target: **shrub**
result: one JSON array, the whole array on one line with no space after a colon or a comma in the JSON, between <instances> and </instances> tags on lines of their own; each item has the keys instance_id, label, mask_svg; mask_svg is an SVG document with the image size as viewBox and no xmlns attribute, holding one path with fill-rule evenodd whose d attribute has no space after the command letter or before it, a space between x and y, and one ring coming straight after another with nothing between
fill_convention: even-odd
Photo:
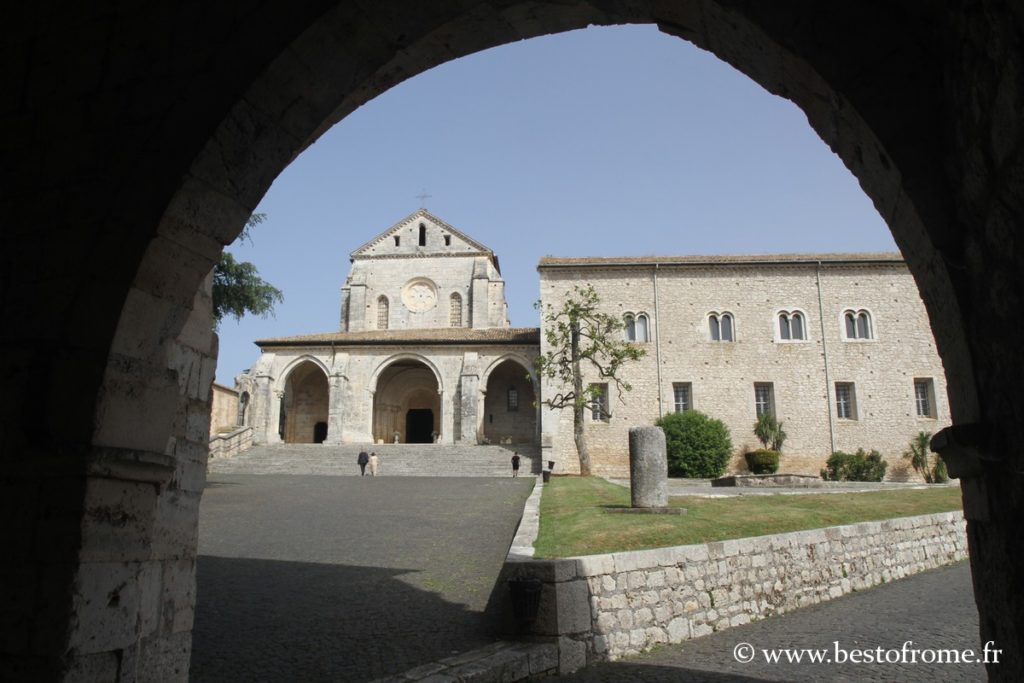
<instances>
[{"instance_id":1,"label":"shrub","mask_svg":"<svg viewBox=\"0 0 1024 683\"><path fill-rule=\"evenodd\" d=\"M764 412L758 419L754 426L754 433L765 449L778 452L781 452L783 444L787 436L782 427L783 423L777 421L776 417L771 412Z\"/></svg>"},{"instance_id":2,"label":"shrub","mask_svg":"<svg viewBox=\"0 0 1024 683\"><path fill-rule=\"evenodd\" d=\"M778 451L766 449L758 449L758 450L747 452L745 457L749 470L754 474L773 474L778 471L780 455Z\"/></svg>"},{"instance_id":3,"label":"shrub","mask_svg":"<svg viewBox=\"0 0 1024 683\"><path fill-rule=\"evenodd\" d=\"M698 411L691 410L679 413L671 413L657 420L656 424L665 431L669 474L673 476L696 478L713 478L721 476L724 472L732 451L731 439L727 428L722 421L710 417Z\"/></svg>"},{"instance_id":4,"label":"shrub","mask_svg":"<svg viewBox=\"0 0 1024 683\"><path fill-rule=\"evenodd\" d=\"M854 481L881 482L887 468L887 463L876 449L867 454L861 447L855 454L851 454L839 451L834 452L827 461L825 469L821 470L822 479L834 481Z\"/></svg>"}]
</instances>

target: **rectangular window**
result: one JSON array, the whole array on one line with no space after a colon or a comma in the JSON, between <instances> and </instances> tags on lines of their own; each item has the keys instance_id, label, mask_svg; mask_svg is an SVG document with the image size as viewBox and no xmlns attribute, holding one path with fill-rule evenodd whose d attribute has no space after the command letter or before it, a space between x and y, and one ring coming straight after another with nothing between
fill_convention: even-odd
<instances>
[{"instance_id":1,"label":"rectangular window","mask_svg":"<svg viewBox=\"0 0 1024 683\"><path fill-rule=\"evenodd\" d=\"M755 413L758 418L767 413L775 415L773 383L754 383L755 399Z\"/></svg>"},{"instance_id":2,"label":"rectangular window","mask_svg":"<svg viewBox=\"0 0 1024 683\"><path fill-rule=\"evenodd\" d=\"M601 384L591 384L590 387L592 392L591 411L591 416L593 421L609 422L610 416L608 406L608 386L606 382Z\"/></svg>"},{"instance_id":3,"label":"rectangular window","mask_svg":"<svg viewBox=\"0 0 1024 683\"><path fill-rule=\"evenodd\" d=\"M674 402L675 412L679 413L687 411L692 409L691 394L691 383L673 383Z\"/></svg>"},{"instance_id":4,"label":"rectangular window","mask_svg":"<svg viewBox=\"0 0 1024 683\"><path fill-rule=\"evenodd\" d=\"M932 379L926 378L914 378L914 388L916 412L918 417L935 418L934 384Z\"/></svg>"},{"instance_id":5,"label":"rectangular window","mask_svg":"<svg viewBox=\"0 0 1024 683\"><path fill-rule=\"evenodd\" d=\"M509 388L507 392L507 408L508 412L514 412L518 411L518 392L516 388Z\"/></svg>"},{"instance_id":6,"label":"rectangular window","mask_svg":"<svg viewBox=\"0 0 1024 683\"><path fill-rule=\"evenodd\" d=\"M845 382L838 382L835 384L837 417L841 419L856 420L855 388L853 383Z\"/></svg>"}]
</instances>

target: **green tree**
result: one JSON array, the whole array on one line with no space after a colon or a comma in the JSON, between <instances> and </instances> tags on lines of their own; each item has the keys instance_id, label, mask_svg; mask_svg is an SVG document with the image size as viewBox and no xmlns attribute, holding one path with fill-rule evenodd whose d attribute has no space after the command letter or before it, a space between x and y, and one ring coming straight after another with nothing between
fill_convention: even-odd
<instances>
[{"instance_id":1,"label":"green tree","mask_svg":"<svg viewBox=\"0 0 1024 683\"><path fill-rule=\"evenodd\" d=\"M668 414L658 419L655 424L665 432L669 474L675 476L694 478L715 478L721 476L725 470L732 452L732 443L728 429L721 420L715 419L695 410L689 410L684 412Z\"/></svg>"},{"instance_id":2,"label":"green tree","mask_svg":"<svg viewBox=\"0 0 1024 683\"><path fill-rule=\"evenodd\" d=\"M618 318L599 311L600 299L590 284L585 287L574 286L573 291L558 310L549 304L541 317L548 350L535 360L538 375L557 381L561 389L552 396L543 400L542 404L555 409L571 408L573 412L574 436L582 476L591 476L591 463L584 430L584 409L606 410L606 397L599 386L591 384L585 388L583 384L584 368L597 372L597 378L613 383L621 392L631 391L631 385L620 377L623 365L645 356L645 349L622 340L623 322Z\"/></svg>"},{"instance_id":3,"label":"green tree","mask_svg":"<svg viewBox=\"0 0 1024 683\"><path fill-rule=\"evenodd\" d=\"M283 302L282 292L261 278L255 265L249 262L238 262L231 253L225 250L219 263L214 267L213 286L213 312L217 324L228 314L238 320L248 312L264 318L273 314L274 305ZM251 240L250 230L264 221L266 217L263 213L252 213L239 237L242 240Z\"/></svg>"}]
</instances>

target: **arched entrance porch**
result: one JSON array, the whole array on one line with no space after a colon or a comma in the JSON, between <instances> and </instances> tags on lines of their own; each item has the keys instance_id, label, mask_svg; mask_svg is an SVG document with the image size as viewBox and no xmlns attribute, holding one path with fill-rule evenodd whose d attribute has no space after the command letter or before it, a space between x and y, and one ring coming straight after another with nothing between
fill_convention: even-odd
<instances>
[{"instance_id":1,"label":"arched entrance porch","mask_svg":"<svg viewBox=\"0 0 1024 683\"><path fill-rule=\"evenodd\" d=\"M286 377L284 393L280 403L279 434L282 440L287 443L322 443L327 437L329 394L328 379L321 367L310 361L303 361L294 367Z\"/></svg>"},{"instance_id":2,"label":"arched entrance porch","mask_svg":"<svg viewBox=\"0 0 1024 683\"><path fill-rule=\"evenodd\" d=\"M415 359L399 359L389 364L378 377L374 394L372 433L375 442L392 443L433 443L441 430L441 404L438 380L432 369L423 362Z\"/></svg>"},{"instance_id":3,"label":"arched entrance porch","mask_svg":"<svg viewBox=\"0 0 1024 683\"><path fill-rule=\"evenodd\" d=\"M483 400L484 408L482 418L483 423L480 431L487 442L520 444L536 442L538 418L537 420L536 394L533 381L528 369L518 360L510 358L499 362L490 372L486 380L486 388Z\"/></svg>"}]
</instances>

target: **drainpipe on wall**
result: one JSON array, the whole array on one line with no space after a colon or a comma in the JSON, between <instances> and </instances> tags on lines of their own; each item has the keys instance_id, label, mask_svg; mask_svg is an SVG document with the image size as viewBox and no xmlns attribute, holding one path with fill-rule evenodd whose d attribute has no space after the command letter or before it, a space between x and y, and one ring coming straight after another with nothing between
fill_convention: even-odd
<instances>
[{"instance_id":1,"label":"drainpipe on wall","mask_svg":"<svg viewBox=\"0 0 1024 683\"><path fill-rule=\"evenodd\" d=\"M835 452L836 448L835 428L831 408L831 387L830 383L825 322L822 294L821 279L821 274L822 262L818 261L816 267L816 280L822 343L824 368L826 409L828 418L831 452Z\"/></svg>"},{"instance_id":2,"label":"drainpipe on wall","mask_svg":"<svg viewBox=\"0 0 1024 683\"><path fill-rule=\"evenodd\" d=\"M653 275L654 297L655 356L657 374L659 418L664 417L663 394L661 364L660 353L660 317L658 291L658 278L659 264L655 262Z\"/></svg>"}]
</instances>

